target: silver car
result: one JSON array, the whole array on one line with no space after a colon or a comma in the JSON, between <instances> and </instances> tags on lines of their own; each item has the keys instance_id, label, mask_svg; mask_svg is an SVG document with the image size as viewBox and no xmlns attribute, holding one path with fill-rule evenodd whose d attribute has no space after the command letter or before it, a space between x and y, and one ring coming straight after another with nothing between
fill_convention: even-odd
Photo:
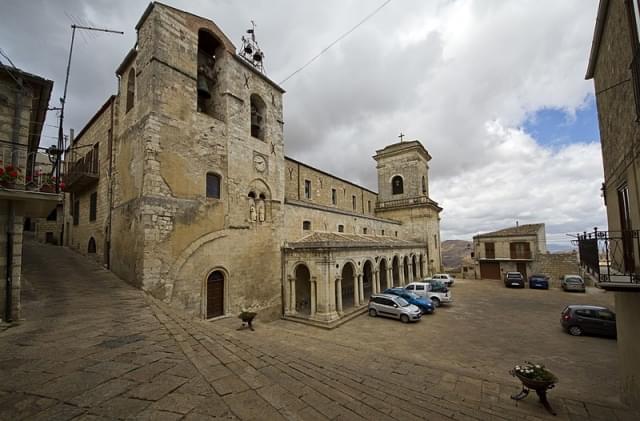
<instances>
[{"instance_id":1,"label":"silver car","mask_svg":"<svg viewBox=\"0 0 640 421\"><path fill-rule=\"evenodd\" d=\"M583 279L578 275L565 275L561 281L561 286L564 291L571 291L586 292L585 284Z\"/></svg>"},{"instance_id":2,"label":"silver car","mask_svg":"<svg viewBox=\"0 0 640 421\"><path fill-rule=\"evenodd\" d=\"M400 319L403 323L407 323L410 321L416 321L420 320L422 313L418 307L409 303L401 297L390 294L373 294L370 298L368 306L369 315L373 317L378 316L382 316Z\"/></svg>"}]
</instances>

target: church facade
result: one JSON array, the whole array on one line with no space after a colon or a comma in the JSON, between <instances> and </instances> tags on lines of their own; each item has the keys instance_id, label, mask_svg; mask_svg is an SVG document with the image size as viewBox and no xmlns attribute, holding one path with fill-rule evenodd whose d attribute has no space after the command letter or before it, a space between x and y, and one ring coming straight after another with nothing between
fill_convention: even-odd
<instances>
[{"instance_id":1,"label":"church facade","mask_svg":"<svg viewBox=\"0 0 640 421\"><path fill-rule=\"evenodd\" d=\"M284 156L283 89L265 76L255 64L240 56L231 42L212 21L156 2L151 3L136 26L138 41L117 69L119 89L76 136L67 154L65 224L65 244L100 262L122 278L195 317L208 319L253 309L265 320L283 317L330 327L361 311L371 293L418 279L440 269L439 206L428 197L429 154L419 141L399 142L377 151L378 193Z\"/></svg>"}]
</instances>

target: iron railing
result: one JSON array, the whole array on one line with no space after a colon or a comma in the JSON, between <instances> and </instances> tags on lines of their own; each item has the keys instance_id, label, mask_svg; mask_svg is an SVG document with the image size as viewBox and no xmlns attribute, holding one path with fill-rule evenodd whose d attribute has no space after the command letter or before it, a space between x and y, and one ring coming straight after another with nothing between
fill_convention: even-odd
<instances>
[{"instance_id":1,"label":"iron railing","mask_svg":"<svg viewBox=\"0 0 640 421\"><path fill-rule=\"evenodd\" d=\"M70 153L67 163L66 176L66 191L73 191L80 190L98 181L99 175L99 150L97 144L74 148L67 152ZM85 150L88 146L89 150Z\"/></svg>"},{"instance_id":2,"label":"iron railing","mask_svg":"<svg viewBox=\"0 0 640 421\"><path fill-rule=\"evenodd\" d=\"M56 192L56 185L62 181L54 176L55 163L58 155L57 150L50 148L39 148L35 151L30 151L26 145L10 142L0 141L0 188L15 190L22 190L39 191L51 193Z\"/></svg>"},{"instance_id":3,"label":"iron railing","mask_svg":"<svg viewBox=\"0 0 640 421\"><path fill-rule=\"evenodd\" d=\"M619 283L640 284L640 274L638 262L640 255L640 230L612 231L599 231L595 228L593 232L579 234L574 242L578 245L581 266L597 277L600 283Z\"/></svg>"},{"instance_id":4,"label":"iron railing","mask_svg":"<svg viewBox=\"0 0 640 421\"><path fill-rule=\"evenodd\" d=\"M402 207L413 205L426 204L430 204L437 205L435 202L426 196L418 196L416 197L400 199L385 201L378 201L376 204L376 210L389 209L389 208Z\"/></svg>"}]
</instances>

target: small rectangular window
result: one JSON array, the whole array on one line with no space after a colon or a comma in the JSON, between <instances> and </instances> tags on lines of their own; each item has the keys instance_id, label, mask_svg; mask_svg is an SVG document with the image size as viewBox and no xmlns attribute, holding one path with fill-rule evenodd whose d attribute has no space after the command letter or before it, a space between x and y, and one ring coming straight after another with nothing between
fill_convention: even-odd
<instances>
[{"instance_id":1,"label":"small rectangular window","mask_svg":"<svg viewBox=\"0 0 640 421\"><path fill-rule=\"evenodd\" d=\"M309 180L305 180L304 183L304 195L305 199L311 199L311 181Z\"/></svg>"},{"instance_id":2,"label":"small rectangular window","mask_svg":"<svg viewBox=\"0 0 640 421\"><path fill-rule=\"evenodd\" d=\"M385 230L382 230L381 233L382 236L386 235L385 234Z\"/></svg>"},{"instance_id":3,"label":"small rectangular window","mask_svg":"<svg viewBox=\"0 0 640 421\"><path fill-rule=\"evenodd\" d=\"M206 176L206 193L207 197L212 198L220 198L220 176L209 172Z\"/></svg>"},{"instance_id":4,"label":"small rectangular window","mask_svg":"<svg viewBox=\"0 0 640 421\"><path fill-rule=\"evenodd\" d=\"M367 229L365 226L363 229L363 234L367 234Z\"/></svg>"},{"instance_id":5,"label":"small rectangular window","mask_svg":"<svg viewBox=\"0 0 640 421\"><path fill-rule=\"evenodd\" d=\"M338 225L338 232L344 232L344 225Z\"/></svg>"},{"instance_id":6,"label":"small rectangular window","mask_svg":"<svg viewBox=\"0 0 640 421\"><path fill-rule=\"evenodd\" d=\"M303 221L303 230L311 230L311 222L309 221Z\"/></svg>"},{"instance_id":7,"label":"small rectangular window","mask_svg":"<svg viewBox=\"0 0 640 421\"><path fill-rule=\"evenodd\" d=\"M90 199L90 204L89 221L95 221L97 216L97 192L95 192L91 194Z\"/></svg>"},{"instance_id":8,"label":"small rectangular window","mask_svg":"<svg viewBox=\"0 0 640 421\"><path fill-rule=\"evenodd\" d=\"M395 237L398 237L398 231L395 231Z\"/></svg>"},{"instance_id":9,"label":"small rectangular window","mask_svg":"<svg viewBox=\"0 0 640 421\"><path fill-rule=\"evenodd\" d=\"M356 209L357 205L356 196L354 195L352 195L352 205L354 212Z\"/></svg>"},{"instance_id":10,"label":"small rectangular window","mask_svg":"<svg viewBox=\"0 0 640 421\"><path fill-rule=\"evenodd\" d=\"M337 204L337 193L336 189L333 189L332 187L331 192L332 204L335 205Z\"/></svg>"},{"instance_id":11,"label":"small rectangular window","mask_svg":"<svg viewBox=\"0 0 640 421\"><path fill-rule=\"evenodd\" d=\"M367 203L368 212L371 213L371 202L370 199Z\"/></svg>"},{"instance_id":12,"label":"small rectangular window","mask_svg":"<svg viewBox=\"0 0 640 421\"><path fill-rule=\"evenodd\" d=\"M78 225L79 223L79 218L80 202L79 200L75 200L73 206L73 225Z\"/></svg>"}]
</instances>

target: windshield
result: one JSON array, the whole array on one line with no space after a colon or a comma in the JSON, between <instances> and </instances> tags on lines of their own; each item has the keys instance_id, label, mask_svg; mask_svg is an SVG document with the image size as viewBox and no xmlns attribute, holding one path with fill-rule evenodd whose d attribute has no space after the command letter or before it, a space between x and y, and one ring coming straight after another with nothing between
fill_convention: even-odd
<instances>
[{"instance_id":1,"label":"windshield","mask_svg":"<svg viewBox=\"0 0 640 421\"><path fill-rule=\"evenodd\" d=\"M405 307L410 305L406 300L400 297L398 297L397 300L398 304L402 307Z\"/></svg>"},{"instance_id":2,"label":"windshield","mask_svg":"<svg viewBox=\"0 0 640 421\"><path fill-rule=\"evenodd\" d=\"M582 283L582 281L578 278L567 278L566 281L567 283L578 284Z\"/></svg>"}]
</instances>

